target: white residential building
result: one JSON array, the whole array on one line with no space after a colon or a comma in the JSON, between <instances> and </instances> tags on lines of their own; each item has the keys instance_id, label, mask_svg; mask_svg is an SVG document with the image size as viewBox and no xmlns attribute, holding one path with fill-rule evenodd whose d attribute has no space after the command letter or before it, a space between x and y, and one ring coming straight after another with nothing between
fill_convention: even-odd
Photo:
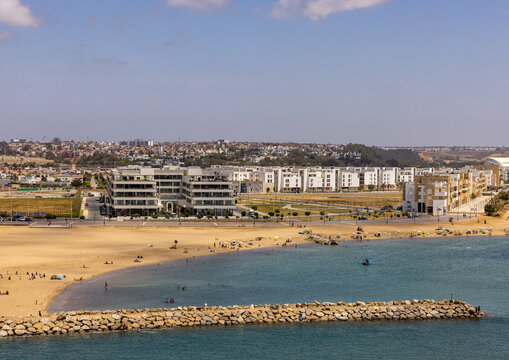
<instances>
[{"instance_id":1,"label":"white residential building","mask_svg":"<svg viewBox=\"0 0 509 360\"><path fill-rule=\"evenodd\" d=\"M302 188L302 178L300 170L291 168L290 169L278 168L275 175L275 187L277 192L301 192Z\"/></svg>"},{"instance_id":2,"label":"white residential building","mask_svg":"<svg viewBox=\"0 0 509 360\"><path fill-rule=\"evenodd\" d=\"M398 170L398 171L397 183L402 183L413 182L415 177L416 169L413 167L409 167Z\"/></svg>"},{"instance_id":3,"label":"white residential building","mask_svg":"<svg viewBox=\"0 0 509 360\"><path fill-rule=\"evenodd\" d=\"M344 168L340 170L340 175L338 181L338 190L343 189L354 188L358 188L360 185L360 173L358 172L353 168Z\"/></svg>"}]
</instances>

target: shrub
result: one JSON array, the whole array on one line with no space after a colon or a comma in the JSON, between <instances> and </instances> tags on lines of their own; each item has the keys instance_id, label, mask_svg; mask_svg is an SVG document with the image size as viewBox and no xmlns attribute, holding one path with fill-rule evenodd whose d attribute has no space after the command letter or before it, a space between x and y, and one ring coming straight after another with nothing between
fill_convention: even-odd
<instances>
[{"instance_id":1,"label":"shrub","mask_svg":"<svg viewBox=\"0 0 509 360\"><path fill-rule=\"evenodd\" d=\"M310 216L311 213L308 211L306 211L305 214L306 216Z\"/></svg>"},{"instance_id":2,"label":"shrub","mask_svg":"<svg viewBox=\"0 0 509 360\"><path fill-rule=\"evenodd\" d=\"M292 215L294 216L298 216L298 212L293 212Z\"/></svg>"},{"instance_id":3,"label":"shrub","mask_svg":"<svg viewBox=\"0 0 509 360\"><path fill-rule=\"evenodd\" d=\"M268 215L271 217L273 217L275 213L271 211L272 212L268 212Z\"/></svg>"},{"instance_id":4,"label":"shrub","mask_svg":"<svg viewBox=\"0 0 509 360\"><path fill-rule=\"evenodd\" d=\"M255 205L254 205L250 207L252 208L250 209L256 210L259 208Z\"/></svg>"},{"instance_id":5,"label":"shrub","mask_svg":"<svg viewBox=\"0 0 509 360\"><path fill-rule=\"evenodd\" d=\"M246 211L244 210L241 211L241 216L244 217L246 216Z\"/></svg>"},{"instance_id":6,"label":"shrub","mask_svg":"<svg viewBox=\"0 0 509 360\"><path fill-rule=\"evenodd\" d=\"M490 204L486 204L484 210L489 216L492 216L496 211L496 209L494 205Z\"/></svg>"}]
</instances>

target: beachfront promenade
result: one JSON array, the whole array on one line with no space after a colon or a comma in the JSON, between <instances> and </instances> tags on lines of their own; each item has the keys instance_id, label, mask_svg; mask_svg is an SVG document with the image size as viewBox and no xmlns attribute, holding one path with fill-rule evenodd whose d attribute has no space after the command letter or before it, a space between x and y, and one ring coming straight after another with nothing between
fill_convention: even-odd
<instances>
[{"instance_id":1,"label":"beachfront promenade","mask_svg":"<svg viewBox=\"0 0 509 360\"><path fill-rule=\"evenodd\" d=\"M328 302L320 303L316 301L312 303L240 306L186 307L136 310L88 311L62 312L48 316L10 317L6 316L0 317L0 337L19 336L57 335L81 333L119 331L207 326L226 326L254 324L305 323L328 322L393 321L415 320L478 319L485 315L479 308L458 300L405 300L403 301L377 302L335 303Z\"/></svg>"},{"instance_id":2,"label":"beachfront promenade","mask_svg":"<svg viewBox=\"0 0 509 360\"><path fill-rule=\"evenodd\" d=\"M325 220L316 220L300 217L281 220L282 221L259 219L188 219L184 218L178 219L162 219L142 218L129 220L119 221L106 218L102 219L86 219L82 220L76 219L55 219L49 224L47 220L34 220L33 222L7 221L0 223L0 226L14 226L49 227L55 225L60 227L89 225L90 226L132 226L177 227L181 226L188 227L241 227L245 226L249 227L254 226L295 226L299 225L306 226L333 226L352 225L400 224L431 223L448 222L451 217L455 221L477 218L477 216L467 213L458 214L454 214L435 216L421 216L417 218L383 218L363 220L356 220L346 216L342 219Z\"/></svg>"}]
</instances>

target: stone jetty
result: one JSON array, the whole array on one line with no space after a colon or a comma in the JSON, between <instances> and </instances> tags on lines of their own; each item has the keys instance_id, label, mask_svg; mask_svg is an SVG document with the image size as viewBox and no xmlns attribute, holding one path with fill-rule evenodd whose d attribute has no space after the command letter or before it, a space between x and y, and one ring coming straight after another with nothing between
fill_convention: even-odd
<instances>
[{"instance_id":1,"label":"stone jetty","mask_svg":"<svg viewBox=\"0 0 509 360\"><path fill-rule=\"evenodd\" d=\"M27 316L23 317L5 316L0 317L0 337L60 335L67 334L152 329L210 326L226 326L256 324L305 323L328 322L393 321L448 319L479 319L485 314L479 309L459 300L404 300L406 301L342 303L320 302L277 305L190 307L164 308L137 310L93 311L62 312L45 316Z\"/></svg>"},{"instance_id":2,"label":"stone jetty","mask_svg":"<svg viewBox=\"0 0 509 360\"><path fill-rule=\"evenodd\" d=\"M310 241L320 245L338 245L339 239L339 237L334 238L331 236L326 236L321 234L317 234L309 233L307 237L306 238L307 241Z\"/></svg>"}]
</instances>

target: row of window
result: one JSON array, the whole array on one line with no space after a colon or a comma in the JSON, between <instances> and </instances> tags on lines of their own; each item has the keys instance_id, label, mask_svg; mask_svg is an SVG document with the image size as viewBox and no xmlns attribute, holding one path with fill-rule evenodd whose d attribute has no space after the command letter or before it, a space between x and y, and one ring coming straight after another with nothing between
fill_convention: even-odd
<instances>
[{"instance_id":1,"label":"row of window","mask_svg":"<svg viewBox=\"0 0 509 360\"><path fill-rule=\"evenodd\" d=\"M207 206L226 206L233 205L233 201L231 200L194 200L193 203L194 205Z\"/></svg>"},{"instance_id":2,"label":"row of window","mask_svg":"<svg viewBox=\"0 0 509 360\"><path fill-rule=\"evenodd\" d=\"M173 186L180 187L182 183L178 181L173 182L167 181L159 181L158 183L157 181L157 186Z\"/></svg>"},{"instance_id":3,"label":"row of window","mask_svg":"<svg viewBox=\"0 0 509 360\"><path fill-rule=\"evenodd\" d=\"M114 197L129 197L133 198L138 197L155 197L155 194L152 192L115 192L114 195Z\"/></svg>"},{"instance_id":4,"label":"row of window","mask_svg":"<svg viewBox=\"0 0 509 360\"><path fill-rule=\"evenodd\" d=\"M115 184L113 188L116 189L155 189L155 188L154 184Z\"/></svg>"},{"instance_id":5,"label":"row of window","mask_svg":"<svg viewBox=\"0 0 509 360\"><path fill-rule=\"evenodd\" d=\"M128 205L143 206L156 205L156 202L153 200L116 200L115 203L117 205Z\"/></svg>"}]
</instances>

